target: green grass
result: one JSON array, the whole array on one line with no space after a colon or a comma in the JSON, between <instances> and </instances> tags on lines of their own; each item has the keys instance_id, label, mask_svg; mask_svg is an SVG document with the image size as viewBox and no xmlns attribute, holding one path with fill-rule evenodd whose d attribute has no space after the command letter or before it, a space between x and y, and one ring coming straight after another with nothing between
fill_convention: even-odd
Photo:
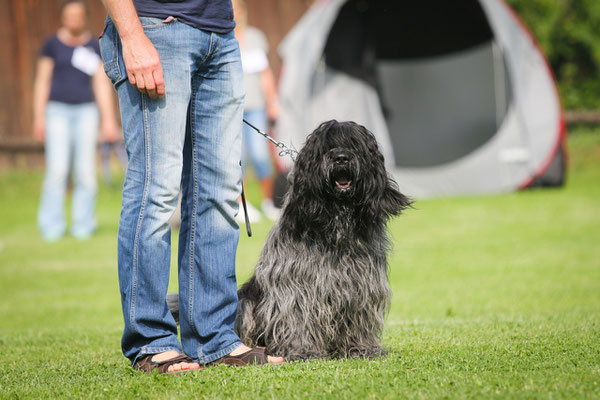
<instances>
[{"instance_id":1,"label":"green grass","mask_svg":"<svg viewBox=\"0 0 600 400\"><path fill-rule=\"evenodd\" d=\"M132 370L120 352L121 316L116 269L116 233L121 192L103 188L99 196L99 232L86 243L68 237L55 244L44 243L37 233L35 220L41 172L10 171L0 175L0 398L378 398L600 398L600 128L576 128L570 135L570 172L565 189L537 190L494 196L424 200L390 225L395 245L390 261L393 298L383 340L390 353L386 359L370 360L318 361L290 364L277 368L214 368L185 376L143 375ZM265 223L255 225L252 239L242 234L238 255L238 281L248 279L270 226ZM256 187L249 188L251 198L256 198Z\"/></svg>"}]
</instances>

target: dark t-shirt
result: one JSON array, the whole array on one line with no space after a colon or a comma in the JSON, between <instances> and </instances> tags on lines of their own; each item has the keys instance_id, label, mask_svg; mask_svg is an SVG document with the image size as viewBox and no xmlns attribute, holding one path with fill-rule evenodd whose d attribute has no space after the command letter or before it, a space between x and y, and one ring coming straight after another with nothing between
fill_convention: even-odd
<instances>
[{"instance_id":1,"label":"dark t-shirt","mask_svg":"<svg viewBox=\"0 0 600 400\"><path fill-rule=\"evenodd\" d=\"M204 30L219 33L229 33L235 26L231 0L133 0L139 16L165 18L172 16L184 23L193 27Z\"/></svg>"},{"instance_id":2,"label":"dark t-shirt","mask_svg":"<svg viewBox=\"0 0 600 400\"><path fill-rule=\"evenodd\" d=\"M100 52L98 44L96 40L92 39L84 45L75 47L69 46L60 41L55 34L47 39L41 51L41 55L52 59L54 63L49 100L75 104L90 102L94 101L94 97L91 84L91 78L97 72L100 65Z\"/></svg>"}]
</instances>

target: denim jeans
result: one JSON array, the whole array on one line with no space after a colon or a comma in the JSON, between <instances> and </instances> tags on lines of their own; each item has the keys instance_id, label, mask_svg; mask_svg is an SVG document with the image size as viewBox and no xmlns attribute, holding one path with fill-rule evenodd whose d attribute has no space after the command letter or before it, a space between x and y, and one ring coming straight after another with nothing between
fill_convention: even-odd
<instances>
[{"instance_id":1,"label":"denim jeans","mask_svg":"<svg viewBox=\"0 0 600 400\"><path fill-rule=\"evenodd\" d=\"M81 239L89 237L96 228L95 209L95 202L97 190L96 163L96 141L99 123L99 114L95 103L72 104L50 101L46 108L45 154L46 160L46 170L38 213L38 223L43 239L53 242L63 236L66 230L65 209L65 196L70 169L72 164L74 183L73 188L71 230L72 235Z\"/></svg>"},{"instance_id":2,"label":"denim jeans","mask_svg":"<svg viewBox=\"0 0 600 400\"><path fill-rule=\"evenodd\" d=\"M120 289L125 326L122 341L122 351L134 363L140 356L172 350L181 351L201 363L206 363L226 355L242 343L233 330L237 305L237 285L235 273L235 258L240 229L235 219L238 209L237 199L241 192L241 136L243 93L243 78L238 43L233 34L217 34L196 29L171 18L163 22L158 18L141 17L142 26L159 53L164 74L166 94L162 99L152 99L142 94L128 82L122 56L121 43L114 25L109 19L100 43L105 69L118 93L127 153L129 158L125 180L118 236L118 264ZM169 219L176 207L180 186L182 198L178 261L181 345L178 340L176 323L168 310L166 302L171 254Z\"/></svg>"},{"instance_id":3,"label":"denim jeans","mask_svg":"<svg viewBox=\"0 0 600 400\"><path fill-rule=\"evenodd\" d=\"M243 160L249 159L252 163L255 174L259 180L271 177L273 173L269 146L269 142L248 125L244 123L243 128ZM244 111L244 119L262 131L267 133L267 115L265 109L254 109Z\"/></svg>"}]
</instances>

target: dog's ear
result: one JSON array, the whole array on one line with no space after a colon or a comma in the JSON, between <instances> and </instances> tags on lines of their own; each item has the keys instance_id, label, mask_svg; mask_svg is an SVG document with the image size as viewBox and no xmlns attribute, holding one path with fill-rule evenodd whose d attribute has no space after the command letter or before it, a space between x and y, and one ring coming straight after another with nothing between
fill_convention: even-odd
<instances>
[{"instance_id":1,"label":"dog's ear","mask_svg":"<svg viewBox=\"0 0 600 400\"><path fill-rule=\"evenodd\" d=\"M388 179L388 183L385 190L383 195L380 200L380 205L385 214L389 217L400 215L403 210L412 206L413 200L401 193L398 188L396 183L392 179Z\"/></svg>"}]
</instances>

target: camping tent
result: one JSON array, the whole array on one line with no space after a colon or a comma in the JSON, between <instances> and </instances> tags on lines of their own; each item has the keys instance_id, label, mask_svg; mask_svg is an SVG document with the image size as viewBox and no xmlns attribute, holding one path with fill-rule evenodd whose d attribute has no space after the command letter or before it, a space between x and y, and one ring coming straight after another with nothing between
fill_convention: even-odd
<instances>
[{"instance_id":1,"label":"camping tent","mask_svg":"<svg viewBox=\"0 0 600 400\"><path fill-rule=\"evenodd\" d=\"M279 84L281 112L277 127L279 139L300 149L308 133L326 119L353 120L364 125L374 133L386 158L386 162L403 191L417 197L441 195L504 192L535 185L561 185L564 179L565 169L564 139L565 124L553 74L537 43L523 23L503 0L423 0L416 2L392 0L317 0L282 42L279 51L283 61Z\"/></svg>"}]
</instances>

